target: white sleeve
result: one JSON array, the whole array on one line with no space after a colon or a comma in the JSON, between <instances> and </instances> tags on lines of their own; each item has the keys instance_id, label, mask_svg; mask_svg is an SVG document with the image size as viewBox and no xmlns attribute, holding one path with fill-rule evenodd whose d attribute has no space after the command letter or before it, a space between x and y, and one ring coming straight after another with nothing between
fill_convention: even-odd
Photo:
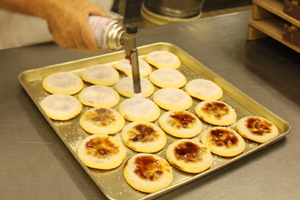
<instances>
[{"instance_id":1,"label":"white sleeve","mask_svg":"<svg viewBox=\"0 0 300 200\"><path fill-rule=\"evenodd\" d=\"M43 19L36 17L31 16L12 12L1 9L0 10L0 49L5 49L10 48L30 45L35 44L46 42L53 41L53 38L48 28L47 22Z\"/></svg>"}]
</instances>

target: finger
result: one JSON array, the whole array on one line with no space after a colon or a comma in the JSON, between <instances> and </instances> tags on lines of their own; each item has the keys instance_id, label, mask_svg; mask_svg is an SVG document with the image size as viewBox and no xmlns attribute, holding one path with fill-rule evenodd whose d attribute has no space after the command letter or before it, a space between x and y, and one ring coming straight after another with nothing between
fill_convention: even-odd
<instances>
[{"instance_id":1,"label":"finger","mask_svg":"<svg viewBox=\"0 0 300 200\"><path fill-rule=\"evenodd\" d=\"M66 49L71 50L75 50L80 51L89 52L88 48L83 41L80 31L83 29L81 28L73 30L75 29L72 27L70 27L58 33L57 31L53 31L52 33L54 40L58 45Z\"/></svg>"},{"instance_id":2,"label":"finger","mask_svg":"<svg viewBox=\"0 0 300 200\"><path fill-rule=\"evenodd\" d=\"M66 39L61 37L61 35L55 34L53 34L53 38L55 43L57 44L61 47L69 50L76 50L78 48L76 42L72 39Z\"/></svg>"},{"instance_id":3,"label":"finger","mask_svg":"<svg viewBox=\"0 0 300 200\"><path fill-rule=\"evenodd\" d=\"M66 31L68 30L65 30L61 31L56 25L55 27L55 23L48 23L48 28L51 33L53 37L53 41L58 45L63 48L68 49L76 49L77 47L77 45L73 42L72 38L65 39Z\"/></svg>"},{"instance_id":4,"label":"finger","mask_svg":"<svg viewBox=\"0 0 300 200\"><path fill-rule=\"evenodd\" d=\"M81 30L81 37L83 41L83 42L87 48L88 50L89 51L95 54L99 54L100 53L100 49L97 43L93 32L91 28L89 27L91 26L87 26Z\"/></svg>"},{"instance_id":5,"label":"finger","mask_svg":"<svg viewBox=\"0 0 300 200\"><path fill-rule=\"evenodd\" d=\"M76 44L76 48L74 50L86 52L91 52L89 50L83 42L84 41L77 41Z\"/></svg>"},{"instance_id":6,"label":"finger","mask_svg":"<svg viewBox=\"0 0 300 200\"><path fill-rule=\"evenodd\" d=\"M63 43L59 41L55 41L60 47L70 50L77 50L78 49L76 43L74 42Z\"/></svg>"},{"instance_id":7,"label":"finger","mask_svg":"<svg viewBox=\"0 0 300 200\"><path fill-rule=\"evenodd\" d=\"M66 40L59 36L57 37L54 36L54 42L60 46L60 47L70 50L75 50L79 48L75 41L71 39Z\"/></svg>"},{"instance_id":8,"label":"finger","mask_svg":"<svg viewBox=\"0 0 300 200\"><path fill-rule=\"evenodd\" d=\"M87 52L89 52L89 50L85 43L84 42L82 36L80 34L79 32L79 35L75 38L78 40L74 41L76 45L76 49L75 50Z\"/></svg>"}]
</instances>

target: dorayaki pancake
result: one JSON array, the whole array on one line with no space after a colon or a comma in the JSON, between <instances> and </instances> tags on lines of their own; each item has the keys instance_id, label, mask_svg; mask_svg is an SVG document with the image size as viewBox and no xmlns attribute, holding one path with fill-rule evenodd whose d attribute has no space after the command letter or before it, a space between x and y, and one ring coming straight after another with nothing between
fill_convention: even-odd
<instances>
[{"instance_id":1,"label":"dorayaki pancake","mask_svg":"<svg viewBox=\"0 0 300 200\"><path fill-rule=\"evenodd\" d=\"M119 79L119 74L117 70L107 65L102 64L98 64L98 65L91 66L85 69L82 73L81 77L84 81L92 84L99 85L110 86L116 83Z\"/></svg>"},{"instance_id":2,"label":"dorayaki pancake","mask_svg":"<svg viewBox=\"0 0 300 200\"><path fill-rule=\"evenodd\" d=\"M216 84L213 82L209 80L201 79L195 79L188 82L185 87L185 91L191 96L201 100L218 100L223 96L223 92L221 88Z\"/></svg>"},{"instance_id":3,"label":"dorayaki pancake","mask_svg":"<svg viewBox=\"0 0 300 200\"><path fill-rule=\"evenodd\" d=\"M204 121L214 125L218 125L225 126L233 124L236 120L237 116L235 111L232 107L225 103L220 101L210 100L208 101L203 101L198 104L195 108L195 112L200 119L204 120Z\"/></svg>"},{"instance_id":4,"label":"dorayaki pancake","mask_svg":"<svg viewBox=\"0 0 300 200\"><path fill-rule=\"evenodd\" d=\"M118 93L113 89L109 87L105 86L97 85L93 85L86 88L82 91L79 94L78 98L82 104L92 107L109 107L109 108L113 107L119 103L120 97Z\"/></svg>"},{"instance_id":5,"label":"dorayaki pancake","mask_svg":"<svg viewBox=\"0 0 300 200\"><path fill-rule=\"evenodd\" d=\"M213 162L213 157L209 149L199 142L189 139L182 139L174 142L168 146L166 153L166 157L170 164L174 166L176 168L182 171L190 173L199 173L204 171L211 167L211 166Z\"/></svg>"},{"instance_id":6,"label":"dorayaki pancake","mask_svg":"<svg viewBox=\"0 0 300 200\"><path fill-rule=\"evenodd\" d=\"M115 84L115 88L118 93L126 97L133 97L135 96L133 84L133 77L131 76L127 77L125 77L121 79ZM141 96L144 97L148 97L152 95L155 89L153 85L148 79L140 77L141 91Z\"/></svg>"},{"instance_id":7,"label":"dorayaki pancake","mask_svg":"<svg viewBox=\"0 0 300 200\"><path fill-rule=\"evenodd\" d=\"M166 144L167 139L165 134L159 127L152 123L146 122L131 122L124 127L121 133L121 136L123 141L126 146L135 151L145 153L152 153L160 151Z\"/></svg>"},{"instance_id":8,"label":"dorayaki pancake","mask_svg":"<svg viewBox=\"0 0 300 200\"><path fill-rule=\"evenodd\" d=\"M160 115L160 110L158 106L155 103L148 99L141 97L133 97L123 101L119 106L119 111L124 118L130 121L137 121L152 122L156 120Z\"/></svg>"},{"instance_id":9,"label":"dorayaki pancake","mask_svg":"<svg viewBox=\"0 0 300 200\"><path fill-rule=\"evenodd\" d=\"M114 110L110 108L102 107L98 107L87 111L82 115L79 122L82 128L89 133L93 134L102 135L111 135L115 134L120 131L124 127L125 123L125 121L121 114Z\"/></svg>"},{"instance_id":10,"label":"dorayaki pancake","mask_svg":"<svg viewBox=\"0 0 300 200\"><path fill-rule=\"evenodd\" d=\"M164 88L156 91L153 95L153 101L159 106L164 109L169 110L185 110L189 109L192 105L193 103L192 99L187 93L180 89L176 88Z\"/></svg>"},{"instance_id":11,"label":"dorayaki pancake","mask_svg":"<svg viewBox=\"0 0 300 200\"><path fill-rule=\"evenodd\" d=\"M196 136L200 134L202 130L203 127L201 121L193 114L187 111L170 111L161 115L159 119L159 124L162 129L167 133L173 136L180 138L191 138Z\"/></svg>"},{"instance_id":12,"label":"dorayaki pancake","mask_svg":"<svg viewBox=\"0 0 300 200\"><path fill-rule=\"evenodd\" d=\"M279 133L277 128L273 123L268 120L261 117L255 116L248 116L239 120L236 125L236 129L240 135L241 135L246 138L259 143L263 143L268 141L277 136L278 136Z\"/></svg>"},{"instance_id":13,"label":"dorayaki pancake","mask_svg":"<svg viewBox=\"0 0 300 200\"><path fill-rule=\"evenodd\" d=\"M89 167L99 169L107 170L115 168L122 164L126 157L126 150L124 145L118 140L111 136L107 136L91 135L86 138L79 144L77 153L82 162Z\"/></svg>"},{"instance_id":14,"label":"dorayaki pancake","mask_svg":"<svg viewBox=\"0 0 300 200\"><path fill-rule=\"evenodd\" d=\"M123 172L124 177L128 184L132 186L133 188L142 192L148 193L152 193L158 191L171 185L173 178L173 173L172 168L167 161L160 157L156 155L140 153L133 156L126 162L124 167Z\"/></svg>"},{"instance_id":15,"label":"dorayaki pancake","mask_svg":"<svg viewBox=\"0 0 300 200\"><path fill-rule=\"evenodd\" d=\"M83 88L83 82L80 77L79 77L76 75L69 72L59 72L50 75L43 80L42 85L45 90L50 93L55 94L59 93L62 94L71 94L69 95L75 94L82 90Z\"/></svg>"},{"instance_id":16,"label":"dorayaki pancake","mask_svg":"<svg viewBox=\"0 0 300 200\"><path fill-rule=\"evenodd\" d=\"M124 73L124 74L128 76L132 76L132 66L131 68L130 60L124 58L116 63L115 68L120 71ZM140 77L145 77L149 75L151 73L152 69L150 65L145 61L139 58L138 57L139 67L139 71Z\"/></svg>"},{"instance_id":17,"label":"dorayaki pancake","mask_svg":"<svg viewBox=\"0 0 300 200\"><path fill-rule=\"evenodd\" d=\"M74 97L69 95L63 94L53 94L44 98L40 103L41 106L49 118L56 120L61 120L63 121L71 119L80 114L82 110L82 105L77 98Z\"/></svg>"},{"instance_id":18,"label":"dorayaki pancake","mask_svg":"<svg viewBox=\"0 0 300 200\"><path fill-rule=\"evenodd\" d=\"M187 80L185 76L182 73L175 69L169 68L162 68L154 71L149 75L149 80L155 85L162 88L172 87L176 88L180 88L184 86L186 84Z\"/></svg>"},{"instance_id":19,"label":"dorayaki pancake","mask_svg":"<svg viewBox=\"0 0 300 200\"><path fill-rule=\"evenodd\" d=\"M204 130L201 134L201 142L213 153L217 155L227 157L231 157L236 156L244 152L245 148L245 142L243 138L235 131L229 128L225 127L213 127L215 128L211 128Z\"/></svg>"},{"instance_id":20,"label":"dorayaki pancake","mask_svg":"<svg viewBox=\"0 0 300 200\"><path fill-rule=\"evenodd\" d=\"M170 52L166 51L153 51L146 56L146 61L150 64L159 69L160 68L169 68L176 69L180 67L181 63L178 57L174 54Z\"/></svg>"}]
</instances>

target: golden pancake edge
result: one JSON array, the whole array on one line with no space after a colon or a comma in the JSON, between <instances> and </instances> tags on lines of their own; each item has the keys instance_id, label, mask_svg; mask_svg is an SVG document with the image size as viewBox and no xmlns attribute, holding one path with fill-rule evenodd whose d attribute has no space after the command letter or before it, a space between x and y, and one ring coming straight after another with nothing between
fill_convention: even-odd
<instances>
[{"instance_id":1,"label":"golden pancake edge","mask_svg":"<svg viewBox=\"0 0 300 200\"><path fill-rule=\"evenodd\" d=\"M211 124L216 125L224 126L231 125L236 121L237 117L235 110L230 106L227 103L219 101L214 100L211 100L207 101L203 101L197 104L195 108L195 112L198 117L206 122Z\"/></svg>"},{"instance_id":2,"label":"golden pancake edge","mask_svg":"<svg viewBox=\"0 0 300 200\"><path fill-rule=\"evenodd\" d=\"M132 76L128 76L128 77L121 78L114 86L117 92L122 95L126 97L133 97L137 94L134 93L133 78ZM148 79L140 77L141 91L141 97L148 97L152 95L155 89L153 85Z\"/></svg>"},{"instance_id":3,"label":"golden pancake edge","mask_svg":"<svg viewBox=\"0 0 300 200\"><path fill-rule=\"evenodd\" d=\"M187 111L168 111L161 115L159 119L159 124L164 131L169 134L175 137L182 138L191 138L196 136L200 134L203 128L202 122L197 118L197 116Z\"/></svg>"},{"instance_id":4,"label":"golden pancake edge","mask_svg":"<svg viewBox=\"0 0 300 200\"><path fill-rule=\"evenodd\" d=\"M82 72L81 77L84 81L92 84L99 85L110 86L116 83L119 79L119 75L118 71L114 68L104 64L97 64L99 65L94 65L87 68Z\"/></svg>"},{"instance_id":5,"label":"golden pancake edge","mask_svg":"<svg viewBox=\"0 0 300 200\"><path fill-rule=\"evenodd\" d=\"M223 95L223 91L218 85L213 82L209 80L203 79L195 79L188 82L185 87L185 91L191 96L201 100L219 100Z\"/></svg>"},{"instance_id":6,"label":"golden pancake edge","mask_svg":"<svg viewBox=\"0 0 300 200\"><path fill-rule=\"evenodd\" d=\"M164 89L160 89L154 92L152 100L160 107L167 110L186 110L190 108L192 106L193 102L192 98L184 91L180 89L176 88L162 88Z\"/></svg>"},{"instance_id":7,"label":"golden pancake edge","mask_svg":"<svg viewBox=\"0 0 300 200\"><path fill-rule=\"evenodd\" d=\"M175 69L169 68L161 68L151 72L151 74L149 76L149 80L155 85L162 88L172 87L176 88L180 88L184 86L187 82L187 80L185 76L179 71Z\"/></svg>"},{"instance_id":8,"label":"golden pancake edge","mask_svg":"<svg viewBox=\"0 0 300 200\"><path fill-rule=\"evenodd\" d=\"M126 119L130 121L137 121L152 122L159 118L160 114L160 110L158 106L152 101L148 99L141 97L133 97L128 99L127 99L120 103L119 106L119 111L122 116Z\"/></svg>"},{"instance_id":9,"label":"golden pancake edge","mask_svg":"<svg viewBox=\"0 0 300 200\"><path fill-rule=\"evenodd\" d=\"M170 164L182 171L190 173L199 173L204 171L211 167L211 166L213 162L213 157L209 149L199 142L191 139L182 139L176 141L169 145L166 151L166 157Z\"/></svg>"},{"instance_id":10,"label":"golden pancake edge","mask_svg":"<svg viewBox=\"0 0 300 200\"><path fill-rule=\"evenodd\" d=\"M114 67L121 72L128 76L132 76L132 68L130 62L130 60L124 58L116 63ZM147 62L140 58L138 58L139 66L139 71L140 77L145 77L149 75L152 71L152 69L150 65Z\"/></svg>"},{"instance_id":11,"label":"golden pancake edge","mask_svg":"<svg viewBox=\"0 0 300 200\"><path fill-rule=\"evenodd\" d=\"M169 68L176 69L180 67L181 63L181 62L178 57L174 54L170 52L166 51L153 51L146 55L146 61L150 64L159 69L160 68Z\"/></svg>"},{"instance_id":12,"label":"golden pancake edge","mask_svg":"<svg viewBox=\"0 0 300 200\"><path fill-rule=\"evenodd\" d=\"M58 72L50 75L45 78L42 83L42 87L48 92L54 94L60 93L61 94L67 94L72 95L77 93L83 89L83 82L81 78L74 74L69 72Z\"/></svg>"},{"instance_id":13,"label":"golden pancake edge","mask_svg":"<svg viewBox=\"0 0 300 200\"><path fill-rule=\"evenodd\" d=\"M64 94L53 94L44 98L40 103L41 106L43 110L44 110L48 117L54 120L58 120L65 121L73 118L80 114L82 110L82 106L78 99L70 95Z\"/></svg>"},{"instance_id":14,"label":"golden pancake edge","mask_svg":"<svg viewBox=\"0 0 300 200\"><path fill-rule=\"evenodd\" d=\"M172 168L168 162L162 158L156 155L152 154L139 153L131 157L125 164L123 170L123 174L125 179L128 184L137 190L146 193L152 193L158 191L171 185L173 178L173 173Z\"/></svg>"},{"instance_id":15,"label":"golden pancake edge","mask_svg":"<svg viewBox=\"0 0 300 200\"><path fill-rule=\"evenodd\" d=\"M229 128L225 127L212 127L214 128L209 128L203 131L200 136L201 142L213 153L220 156L229 157L233 157L238 155L244 152L245 148L245 140L235 131Z\"/></svg>"},{"instance_id":16,"label":"golden pancake edge","mask_svg":"<svg viewBox=\"0 0 300 200\"><path fill-rule=\"evenodd\" d=\"M81 141L79 145L78 144L77 154L84 164L86 164L88 167L107 170L115 168L122 164L126 157L126 150L124 145L120 141L113 137L109 136L91 135Z\"/></svg>"},{"instance_id":17,"label":"golden pancake edge","mask_svg":"<svg viewBox=\"0 0 300 200\"><path fill-rule=\"evenodd\" d=\"M266 119L261 117L255 116L246 116L239 120L236 125L236 129L240 135L241 134L244 137L251 140L259 143L263 143L268 141L276 137L279 133L277 128L273 123Z\"/></svg>"},{"instance_id":18,"label":"golden pancake edge","mask_svg":"<svg viewBox=\"0 0 300 200\"><path fill-rule=\"evenodd\" d=\"M121 133L121 137L125 145L131 149L137 152L148 153L152 153L157 152L164 148L166 144L167 140L165 133L159 127L152 123L148 122L131 122L124 127Z\"/></svg>"},{"instance_id":19,"label":"golden pancake edge","mask_svg":"<svg viewBox=\"0 0 300 200\"><path fill-rule=\"evenodd\" d=\"M84 89L79 93L78 98L82 104L92 107L108 107L110 108L115 106L119 103L120 97L118 93L113 89L109 87L100 85L93 85Z\"/></svg>"},{"instance_id":20,"label":"golden pancake edge","mask_svg":"<svg viewBox=\"0 0 300 200\"><path fill-rule=\"evenodd\" d=\"M121 131L125 124L125 121L122 115L113 109L105 107L96 107L85 112L81 117L79 123L82 128L86 131L91 134L102 135L113 135Z\"/></svg>"}]
</instances>

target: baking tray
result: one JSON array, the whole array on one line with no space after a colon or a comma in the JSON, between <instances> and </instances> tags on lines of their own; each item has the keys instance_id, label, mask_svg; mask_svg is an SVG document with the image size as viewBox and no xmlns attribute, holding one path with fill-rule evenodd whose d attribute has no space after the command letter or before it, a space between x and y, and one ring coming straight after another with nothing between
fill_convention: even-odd
<instances>
[{"instance_id":1,"label":"baking tray","mask_svg":"<svg viewBox=\"0 0 300 200\"><path fill-rule=\"evenodd\" d=\"M173 167L174 179L172 185L166 188L151 194L147 194L137 191L127 184L123 176L122 170L126 160L136 153L128 148L126 150L127 154L126 159L118 168L108 171L89 168L80 160L76 153L78 143L83 139L90 135L81 128L79 124L79 120L82 114L89 108L84 106L83 110L80 116L65 122L51 120L42 109L39 103L42 99L49 95L42 87L42 80L49 75L53 73L66 71L71 72L80 76L81 72L87 67L98 64L106 64L112 66L118 61L125 57L125 51L120 51L107 54L60 64L24 71L18 76L20 82L32 100L66 146L87 173L103 193L109 199L152 199L203 177L220 169L266 147L281 140L290 132L291 128L288 123L255 101L209 69L202 64L197 60L175 45L168 43L155 43L138 48L139 57L144 59L147 54L153 51L160 50L168 51L178 56L182 63L179 69L186 77L188 81L197 78L204 78L212 81L219 85L224 91L224 95L220 100L230 105L236 110L237 116L237 120L245 116L251 115L260 116L269 120L277 126L280 134L275 138L263 144L259 144L246 139L246 148L244 153L232 158L227 158L214 155L214 159L213 164L210 169L198 174L191 174L182 172ZM167 146L163 149L155 154L165 159L165 152L168 145L177 139L167 134ZM199 100L194 99L194 105L188 110L194 114L194 109ZM203 130L212 126L202 121L203 125ZM119 133L114 136L121 140ZM235 123L229 127L235 129ZM85 83L85 88L91 84ZM121 96L121 103L125 98ZM113 108L118 110L118 105ZM166 111L161 110L161 115ZM200 139L198 136L193 139ZM158 125L157 121L153 123Z\"/></svg>"}]
</instances>

